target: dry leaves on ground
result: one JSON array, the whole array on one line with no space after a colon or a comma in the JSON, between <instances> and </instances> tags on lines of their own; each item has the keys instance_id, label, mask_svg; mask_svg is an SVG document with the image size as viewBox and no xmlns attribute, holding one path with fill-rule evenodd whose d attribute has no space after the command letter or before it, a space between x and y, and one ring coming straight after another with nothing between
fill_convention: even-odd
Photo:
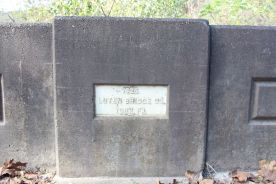
<instances>
[{"instance_id":1,"label":"dry leaves on ground","mask_svg":"<svg viewBox=\"0 0 276 184\"><path fill-rule=\"evenodd\" d=\"M188 171L185 172L185 177L188 181L189 184L238 184L246 183L257 184L276 184L276 161L261 160L259 163L259 168L258 172L254 174L247 172L236 170L229 174L230 182L222 181L212 178L203 178L202 172L198 172ZM53 180L54 174L44 173L38 170L36 171L27 171L26 169L27 163L17 162L13 160L7 160L0 168L0 184L53 184L54 182ZM181 184L175 178L170 184ZM166 184L158 180L157 184Z\"/></svg>"},{"instance_id":2,"label":"dry leaves on ground","mask_svg":"<svg viewBox=\"0 0 276 184\"><path fill-rule=\"evenodd\" d=\"M232 172L232 178L235 184L236 183L243 183L247 182L265 184L276 184L276 161L272 161L262 160L259 163L259 169L257 173L257 174L254 175L248 172L236 171Z\"/></svg>"},{"instance_id":3,"label":"dry leaves on ground","mask_svg":"<svg viewBox=\"0 0 276 184\"><path fill-rule=\"evenodd\" d=\"M276 161L272 161L262 160L259 163L259 168L258 172L253 174L253 173L236 170L229 173L229 179L220 181L220 180L212 178L203 178L202 176L202 172L198 172L189 171L189 170L185 172L185 177L188 181L189 184L244 184L242 183L249 184L276 184ZM174 180L172 184L181 184L175 180ZM166 184L159 181L160 182L156 184Z\"/></svg>"},{"instance_id":4,"label":"dry leaves on ground","mask_svg":"<svg viewBox=\"0 0 276 184\"><path fill-rule=\"evenodd\" d=\"M13 159L5 162L0 168L0 184L54 184L53 180L54 174L44 173L38 170L36 171L27 171L26 169L27 163L18 162L14 162L14 160Z\"/></svg>"}]
</instances>

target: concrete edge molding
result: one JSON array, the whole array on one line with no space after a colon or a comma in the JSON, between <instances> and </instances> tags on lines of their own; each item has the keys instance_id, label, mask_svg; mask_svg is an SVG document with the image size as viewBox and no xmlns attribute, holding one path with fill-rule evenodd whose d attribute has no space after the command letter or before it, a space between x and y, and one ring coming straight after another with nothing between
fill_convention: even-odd
<instances>
[{"instance_id":1,"label":"concrete edge molding","mask_svg":"<svg viewBox=\"0 0 276 184\"><path fill-rule=\"evenodd\" d=\"M83 178L64 178L56 177L55 180L57 183L58 184L69 184L67 183L74 184L154 184L160 181L163 183L172 183L174 179L181 184L187 184L189 183L187 179L183 177L103 177Z\"/></svg>"},{"instance_id":2,"label":"concrete edge molding","mask_svg":"<svg viewBox=\"0 0 276 184\"><path fill-rule=\"evenodd\" d=\"M57 20L71 20L73 19L79 21L100 21L104 20L117 21L124 21L147 22L175 22L187 24L194 23L204 23L205 25L205 26L209 27L209 23L208 20L204 19L195 19L169 18L151 18L127 17L104 17L96 16L92 17L88 16L57 16L54 18L54 22Z\"/></svg>"}]
</instances>

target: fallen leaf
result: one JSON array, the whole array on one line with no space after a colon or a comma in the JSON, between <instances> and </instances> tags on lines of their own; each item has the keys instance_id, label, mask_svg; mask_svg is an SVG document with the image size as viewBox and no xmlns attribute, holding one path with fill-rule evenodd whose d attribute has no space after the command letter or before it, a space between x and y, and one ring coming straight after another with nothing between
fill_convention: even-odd
<instances>
[{"instance_id":1,"label":"fallen leaf","mask_svg":"<svg viewBox=\"0 0 276 184\"><path fill-rule=\"evenodd\" d=\"M188 180L190 184L196 184L197 183L197 179L196 181L195 177L197 173L189 170L188 169L185 173L185 176Z\"/></svg>"},{"instance_id":2,"label":"fallen leaf","mask_svg":"<svg viewBox=\"0 0 276 184\"><path fill-rule=\"evenodd\" d=\"M162 181L157 181L156 184L165 184L160 182Z\"/></svg>"},{"instance_id":3,"label":"fallen leaf","mask_svg":"<svg viewBox=\"0 0 276 184\"><path fill-rule=\"evenodd\" d=\"M252 174L248 173L249 172L245 172L236 170L232 172L232 177L235 182L240 182L242 183L248 181L248 179L252 177Z\"/></svg>"},{"instance_id":4,"label":"fallen leaf","mask_svg":"<svg viewBox=\"0 0 276 184\"><path fill-rule=\"evenodd\" d=\"M200 181L199 180L199 184L214 184L214 180L212 179L204 179Z\"/></svg>"}]
</instances>

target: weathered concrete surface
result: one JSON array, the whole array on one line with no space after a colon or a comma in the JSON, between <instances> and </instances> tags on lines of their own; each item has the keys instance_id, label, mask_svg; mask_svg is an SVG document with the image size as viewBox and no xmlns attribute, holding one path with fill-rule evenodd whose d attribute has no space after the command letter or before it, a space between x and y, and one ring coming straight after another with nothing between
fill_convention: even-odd
<instances>
[{"instance_id":1,"label":"weathered concrete surface","mask_svg":"<svg viewBox=\"0 0 276 184\"><path fill-rule=\"evenodd\" d=\"M59 170L60 176L65 177L121 176L182 176L186 169L200 170L203 166L205 143L207 82L208 78L209 26L205 21L191 20L141 19L70 17L68 18L56 18L54 22L54 30L56 79L58 142ZM170 86L170 94L169 119L163 119L153 118L149 119L113 118L95 118L93 101L94 85L103 83L108 84L164 84Z\"/></svg>"},{"instance_id":2,"label":"weathered concrete surface","mask_svg":"<svg viewBox=\"0 0 276 184\"><path fill-rule=\"evenodd\" d=\"M211 57L210 80L209 119L207 161L218 170L231 170L237 167L253 170L257 169L258 160L263 159L276 159L276 146L275 142L276 138L276 120L275 116L276 102L275 96L276 92L276 28L266 27L247 27L213 26L211 30L211 48L212 52Z\"/></svg>"},{"instance_id":3,"label":"weathered concrete surface","mask_svg":"<svg viewBox=\"0 0 276 184\"><path fill-rule=\"evenodd\" d=\"M54 171L55 165L55 159L53 107L52 49L52 26L49 24L34 24L36 25L22 24L17 25L11 24L0 25L0 74L2 74L4 99L4 122L1 123L0 130L0 164L6 160L12 158L24 162L28 162L30 167L36 166Z\"/></svg>"}]
</instances>

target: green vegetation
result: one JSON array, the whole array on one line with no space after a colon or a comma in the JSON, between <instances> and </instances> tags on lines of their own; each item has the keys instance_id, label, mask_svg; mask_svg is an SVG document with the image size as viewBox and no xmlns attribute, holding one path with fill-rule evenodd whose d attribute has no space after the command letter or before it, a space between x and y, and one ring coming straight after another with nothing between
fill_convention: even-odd
<instances>
[{"instance_id":1,"label":"green vegetation","mask_svg":"<svg viewBox=\"0 0 276 184\"><path fill-rule=\"evenodd\" d=\"M15 20L49 22L55 16L110 16L133 17L167 18L195 18L208 19L211 24L251 25L276 25L276 0L52 0L48 1L44 0L26 0L25 5L25 10L11 13L10 14Z\"/></svg>"}]
</instances>

